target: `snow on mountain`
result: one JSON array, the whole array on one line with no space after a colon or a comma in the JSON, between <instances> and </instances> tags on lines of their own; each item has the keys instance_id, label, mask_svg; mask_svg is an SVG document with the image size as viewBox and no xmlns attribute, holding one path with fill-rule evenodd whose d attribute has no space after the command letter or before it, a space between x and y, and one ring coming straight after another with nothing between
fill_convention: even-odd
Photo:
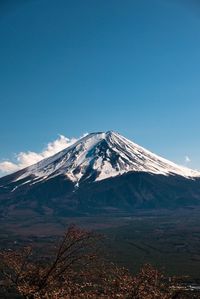
<instances>
[{"instance_id":1,"label":"snow on mountain","mask_svg":"<svg viewBox=\"0 0 200 299\"><path fill-rule=\"evenodd\" d=\"M200 172L195 171L175 164L154 154L117 133L110 131L105 133L103 132L93 133L89 134L79 140L74 144L58 153L35 164L21 171L19 175L15 181L27 178L23 183L35 184L39 181L47 180L58 175L64 175L77 184L81 181L90 179L92 181L98 181L117 176L129 172L146 172L154 174L171 175L180 175L189 178L200 177ZM31 182L30 181L30 176L32 177Z\"/></svg>"}]
</instances>

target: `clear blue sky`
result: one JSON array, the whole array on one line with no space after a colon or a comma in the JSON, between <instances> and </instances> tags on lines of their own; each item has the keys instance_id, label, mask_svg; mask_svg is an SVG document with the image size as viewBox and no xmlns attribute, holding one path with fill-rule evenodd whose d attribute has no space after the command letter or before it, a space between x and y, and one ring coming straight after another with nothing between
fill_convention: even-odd
<instances>
[{"instance_id":1,"label":"clear blue sky","mask_svg":"<svg viewBox=\"0 0 200 299\"><path fill-rule=\"evenodd\" d=\"M199 1L170 0L51 0L1 0L0 6L0 160L12 157L13 153L30 150L39 151L47 143L61 134L69 137L78 136L85 132L115 130L158 154L179 163L184 163L184 155L191 157L191 167L200 169L200 7Z\"/></svg>"}]
</instances>

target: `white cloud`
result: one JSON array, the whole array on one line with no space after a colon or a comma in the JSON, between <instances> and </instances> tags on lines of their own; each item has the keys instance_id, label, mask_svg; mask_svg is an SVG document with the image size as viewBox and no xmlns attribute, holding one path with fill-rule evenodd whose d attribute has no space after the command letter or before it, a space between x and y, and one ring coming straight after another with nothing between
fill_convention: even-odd
<instances>
[{"instance_id":1,"label":"white cloud","mask_svg":"<svg viewBox=\"0 0 200 299\"><path fill-rule=\"evenodd\" d=\"M38 153L30 151L26 152L21 152L15 155L15 162L10 162L12 161L7 160L0 162L0 176L8 174L24 168L31 165L36 163L43 159L51 156L75 143L78 139L74 138L70 139L62 135L59 135L59 136L55 141L48 143L46 147L44 148L42 152ZM87 134L82 135L86 137Z\"/></svg>"},{"instance_id":2,"label":"white cloud","mask_svg":"<svg viewBox=\"0 0 200 299\"><path fill-rule=\"evenodd\" d=\"M0 175L2 172L2 175L5 174L13 172L18 170L19 169L17 164L15 164L9 161L4 161L0 163Z\"/></svg>"},{"instance_id":3,"label":"white cloud","mask_svg":"<svg viewBox=\"0 0 200 299\"><path fill-rule=\"evenodd\" d=\"M185 157L185 163L187 163L191 162L191 161L190 157L186 156Z\"/></svg>"}]
</instances>

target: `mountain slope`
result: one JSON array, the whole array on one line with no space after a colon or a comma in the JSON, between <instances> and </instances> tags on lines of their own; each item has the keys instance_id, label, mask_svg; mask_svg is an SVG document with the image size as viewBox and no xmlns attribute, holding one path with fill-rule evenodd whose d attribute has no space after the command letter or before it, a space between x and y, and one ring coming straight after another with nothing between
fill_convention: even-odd
<instances>
[{"instance_id":1,"label":"mountain slope","mask_svg":"<svg viewBox=\"0 0 200 299\"><path fill-rule=\"evenodd\" d=\"M90 134L82 138L71 146L51 157L43 160L36 164L21 170L15 173L0 179L0 210L5 214L24 208L36 210L43 214L47 209L51 209L52 213L61 213L65 214L82 213L116 210L121 211L130 211L136 208L174 207L184 205L198 204L200 200L200 173L177 165L152 153L115 132L110 131L105 133L102 132Z\"/></svg>"},{"instance_id":2,"label":"mountain slope","mask_svg":"<svg viewBox=\"0 0 200 299\"><path fill-rule=\"evenodd\" d=\"M63 174L67 176L72 182L77 182L91 178L96 181L123 174L124 173L132 171L138 171L165 175L176 174L186 177L196 177L200 176L200 173L177 165L150 152L138 145L128 140L119 134L110 131L105 133L93 133L82 138L73 145L57 154L23 170L18 175L16 180L20 180L30 176L34 177L37 180L45 180Z\"/></svg>"}]
</instances>

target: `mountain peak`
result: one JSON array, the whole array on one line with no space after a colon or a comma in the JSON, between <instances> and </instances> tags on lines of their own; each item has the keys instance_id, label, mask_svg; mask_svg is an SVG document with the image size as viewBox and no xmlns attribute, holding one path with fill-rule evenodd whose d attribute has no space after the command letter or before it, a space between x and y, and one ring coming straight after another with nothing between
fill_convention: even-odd
<instances>
[{"instance_id":1,"label":"mountain peak","mask_svg":"<svg viewBox=\"0 0 200 299\"><path fill-rule=\"evenodd\" d=\"M81 181L98 181L121 175L128 172L146 172L152 174L161 174L166 176L171 175L178 175L186 177L199 177L200 173L175 164L154 154L140 146L127 139L118 133L111 131L99 132L91 133L82 138L72 145L51 157L43 160L25 169L20 171L15 180L16 181L23 179L23 185L26 178L30 183L30 177L33 184L39 181L48 180L53 177L64 175L70 180L76 184Z\"/></svg>"},{"instance_id":2,"label":"mountain peak","mask_svg":"<svg viewBox=\"0 0 200 299\"><path fill-rule=\"evenodd\" d=\"M104 138L114 135L112 136L116 135L120 135L116 132L111 130L104 132L103 131L93 132L86 135L85 137L99 136L100 137L103 139L106 139Z\"/></svg>"},{"instance_id":3,"label":"mountain peak","mask_svg":"<svg viewBox=\"0 0 200 299\"><path fill-rule=\"evenodd\" d=\"M169 207L189 205L199 202L200 194L200 173L177 165L176 164L154 154L116 132L112 131L105 132L96 132L86 135L70 146L54 155L35 164L10 175L0 179L0 198L2 215L14 215L12 214L22 215L26 209L44 214L49 212L58 215L76 215L101 212L106 213L134 211L135 208L160 207Z\"/></svg>"},{"instance_id":4,"label":"mountain peak","mask_svg":"<svg viewBox=\"0 0 200 299\"><path fill-rule=\"evenodd\" d=\"M110 130L106 132L106 135L116 135L117 133L117 132Z\"/></svg>"}]
</instances>

